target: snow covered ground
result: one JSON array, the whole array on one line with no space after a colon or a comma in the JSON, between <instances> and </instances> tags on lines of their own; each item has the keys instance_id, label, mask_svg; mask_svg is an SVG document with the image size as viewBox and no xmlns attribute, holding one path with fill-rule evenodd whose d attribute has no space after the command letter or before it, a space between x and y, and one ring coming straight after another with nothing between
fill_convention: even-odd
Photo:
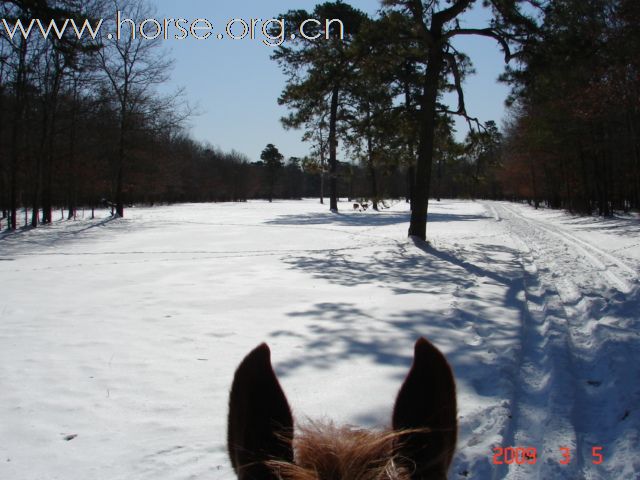
<instances>
[{"instance_id":1,"label":"snow covered ground","mask_svg":"<svg viewBox=\"0 0 640 480\"><path fill-rule=\"evenodd\" d=\"M640 478L640 225L637 219L597 220L507 203L447 201L431 205L428 246L406 240L408 209L402 202L380 213L348 211L333 215L315 201L200 205L129 209L125 219L66 222L0 237L0 479L33 480L233 479L225 447L228 388L235 368L248 351L264 340L271 346L273 363L298 419L326 417L368 427L388 424L394 396L412 360L413 342L425 335L446 353L457 375L460 428L458 448L450 479L631 479ZM536 465L493 465L498 447L536 447ZM510 460L511 449L495 460Z\"/></svg>"}]
</instances>

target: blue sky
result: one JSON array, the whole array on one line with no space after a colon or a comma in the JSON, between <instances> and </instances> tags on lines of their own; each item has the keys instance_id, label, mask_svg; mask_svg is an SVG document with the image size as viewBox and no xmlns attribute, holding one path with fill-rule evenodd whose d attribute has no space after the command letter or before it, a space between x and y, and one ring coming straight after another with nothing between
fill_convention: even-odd
<instances>
[{"instance_id":1,"label":"blue sky","mask_svg":"<svg viewBox=\"0 0 640 480\"><path fill-rule=\"evenodd\" d=\"M163 42L163 47L174 62L170 85L163 87L169 91L183 86L188 102L201 113L190 120L190 132L195 139L212 144L228 151L233 149L245 154L252 160L256 160L267 143L274 143L286 157L295 156L301 157L308 154L310 147L300 140L302 131L286 131L278 121L287 111L276 102L285 84L285 78L276 63L269 58L273 49L264 45L259 39L232 40L227 38L220 40L213 37L207 40L169 40ZM496 79L503 69L503 57L496 43L489 38L464 37L455 46L470 55L477 73L466 80L466 100L469 113L483 120L496 120L500 125L504 112L504 100L508 91L507 87L496 83ZM216 33L230 20L240 17L248 22L251 18L270 19L292 8L312 9L317 2L284 0L273 2L254 0L191 0L177 2L173 0L152 0L158 18L184 18L190 20L205 18L212 22ZM379 6L379 0L350 0L351 5L374 16ZM479 9L468 14L464 22L469 26L483 26L486 22L486 14Z\"/></svg>"}]
</instances>

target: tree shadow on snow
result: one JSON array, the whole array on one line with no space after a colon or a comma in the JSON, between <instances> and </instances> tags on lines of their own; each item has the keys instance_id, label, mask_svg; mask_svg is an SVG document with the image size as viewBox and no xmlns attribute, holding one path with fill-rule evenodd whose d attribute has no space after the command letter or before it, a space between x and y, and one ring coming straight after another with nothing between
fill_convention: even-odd
<instances>
[{"instance_id":1,"label":"tree shadow on snow","mask_svg":"<svg viewBox=\"0 0 640 480\"><path fill-rule=\"evenodd\" d=\"M366 227L393 225L405 223L408 225L410 218L410 213L402 212L391 212L383 211L379 212L371 211L366 212L350 212L330 213L332 212L295 215L282 215L265 223L276 225L324 225L343 226ZM469 221L482 220L486 220L486 217L475 215L445 214L440 213L429 213L429 222Z\"/></svg>"},{"instance_id":2,"label":"tree shadow on snow","mask_svg":"<svg viewBox=\"0 0 640 480\"><path fill-rule=\"evenodd\" d=\"M103 219L76 221L70 220L58 221L50 225L46 225L36 228L26 227L0 236L1 255L17 255L40 254L46 253L46 249L57 248L72 242L85 239L93 241L89 234L108 226L114 230L131 229L131 223L125 219L114 217L108 217Z\"/></svg>"},{"instance_id":3,"label":"tree shadow on snow","mask_svg":"<svg viewBox=\"0 0 640 480\"><path fill-rule=\"evenodd\" d=\"M626 237L637 237L640 233L640 222L638 218L622 217L605 218L588 216L589 217L578 216L567 219L562 219L561 223L574 227L578 227L578 231L598 233L604 231L608 233Z\"/></svg>"},{"instance_id":4,"label":"tree shadow on snow","mask_svg":"<svg viewBox=\"0 0 640 480\"><path fill-rule=\"evenodd\" d=\"M391 294L413 299L411 304L383 318L375 317L365 301L317 303L306 309L288 312L289 317L304 319L305 330L296 331L274 331L272 337L293 336L300 347L291 358L276 365L279 375L286 376L303 366L322 369L364 358L375 364L402 367L388 378L399 386L412 361L414 341L424 335L444 351L453 368L461 391L468 389L479 395L507 402L511 399L520 374L520 347L525 339L523 323L529 322L523 296L525 278L519 258L520 252L503 245L477 244L462 252L440 249L417 241L395 251L373 251L371 255L354 255L345 251L292 257L287 260L292 268L302 270L317 278L352 289L354 297L360 294L357 287L364 284L375 285ZM640 367L628 364L631 358L640 358L640 285L628 294L616 294L604 304L596 304L586 316L597 322L593 332L593 348L582 361L590 378L575 378L577 388L603 408L618 408L611 420L633 429L640 423L633 415L633 407L640 398L640 387L622 388L620 381L629 386L640 372ZM376 426L388 412L366 411L356 419L365 426ZM419 294L425 308L417 308L414 294ZM471 424L463 424L462 436L469 434ZM607 425L611 432L618 431L616 425ZM503 317L508 310L510 322Z\"/></svg>"},{"instance_id":5,"label":"tree shadow on snow","mask_svg":"<svg viewBox=\"0 0 640 480\"><path fill-rule=\"evenodd\" d=\"M376 251L370 256L353 258L344 252L292 257L287 260L292 268L303 270L318 278L353 289L353 296L359 295L357 287L363 284L373 284L398 296L413 296L411 307L424 303L424 308L402 308L385 318L374 318L362 302L333 302L318 303L305 310L288 312L289 317L304 318L305 332L274 331L272 337L293 336L301 347L291 359L277 364L278 375L286 376L302 366L323 369L356 359L367 358L375 364L402 366L390 379L400 384L413 359L413 345L419 337L426 336L445 352L454 369L458 381L472 386L481 395L494 396L498 390L506 389L514 372L507 376L506 368L487 361L499 352L487 352L497 345L515 345L521 332L521 323L517 321L508 324L496 313L501 308L514 308L519 312L521 308L522 277L516 251L501 245L482 245L464 259L453 253L417 242L414 249L411 244L394 253ZM481 282L503 287L488 291L480 298L473 290ZM487 263L488 253L501 250L505 259L501 264ZM379 412L364 412L362 420L380 418ZM414 294L421 294L418 303Z\"/></svg>"}]
</instances>

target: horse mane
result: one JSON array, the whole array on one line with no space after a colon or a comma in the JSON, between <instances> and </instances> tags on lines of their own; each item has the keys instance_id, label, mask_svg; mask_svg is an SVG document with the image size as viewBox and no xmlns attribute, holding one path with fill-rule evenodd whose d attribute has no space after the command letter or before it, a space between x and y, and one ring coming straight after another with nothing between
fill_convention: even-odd
<instances>
[{"instance_id":1,"label":"horse mane","mask_svg":"<svg viewBox=\"0 0 640 480\"><path fill-rule=\"evenodd\" d=\"M401 480L410 478L406 470L399 462L395 446L398 442L401 433L392 431L375 432L350 426L337 426L332 422L310 422L298 428L294 441L295 462L268 461L269 466L275 471L282 480L327 480L339 478L359 480Z\"/></svg>"}]
</instances>

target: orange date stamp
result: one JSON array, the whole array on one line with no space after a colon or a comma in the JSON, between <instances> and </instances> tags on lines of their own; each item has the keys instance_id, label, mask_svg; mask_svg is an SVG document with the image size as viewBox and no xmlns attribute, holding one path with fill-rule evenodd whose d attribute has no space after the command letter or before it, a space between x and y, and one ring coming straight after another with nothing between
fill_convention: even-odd
<instances>
[{"instance_id":1,"label":"orange date stamp","mask_svg":"<svg viewBox=\"0 0 640 480\"><path fill-rule=\"evenodd\" d=\"M523 465L535 465L538 459L538 453L536 447L522 447L518 446L512 447L507 447L497 446L493 448L493 465L508 465L512 464ZM562 465L567 465L571 463L572 459L572 450L568 447L562 446L558 448L558 462ZM603 447L599 446L595 446L591 448L592 463L596 465L601 465L604 461Z\"/></svg>"}]
</instances>

